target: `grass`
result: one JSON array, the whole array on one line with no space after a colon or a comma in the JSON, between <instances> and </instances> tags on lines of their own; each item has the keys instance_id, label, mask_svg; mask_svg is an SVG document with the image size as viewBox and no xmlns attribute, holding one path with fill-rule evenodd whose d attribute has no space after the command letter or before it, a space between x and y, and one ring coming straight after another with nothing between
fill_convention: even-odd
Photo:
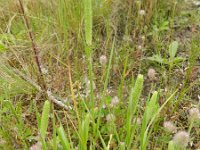
<instances>
[{"instance_id":1,"label":"grass","mask_svg":"<svg viewBox=\"0 0 200 150\"><path fill-rule=\"evenodd\" d=\"M81 1L67 0L46 0L24 1L0 0L0 101L0 149L41 149L66 150L77 149L81 150L94 149L115 150L138 149L142 150L149 149L164 149L168 150L189 149L200 149L199 143L200 138L199 125L200 72L199 62L200 46L199 42L200 36L200 9L192 1L156 0L133 1L127 0L85 0ZM180 132L184 133L182 137L178 137ZM171 124L166 126L168 120ZM104 60L102 64L101 55Z\"/></svg>"}]
</instances>

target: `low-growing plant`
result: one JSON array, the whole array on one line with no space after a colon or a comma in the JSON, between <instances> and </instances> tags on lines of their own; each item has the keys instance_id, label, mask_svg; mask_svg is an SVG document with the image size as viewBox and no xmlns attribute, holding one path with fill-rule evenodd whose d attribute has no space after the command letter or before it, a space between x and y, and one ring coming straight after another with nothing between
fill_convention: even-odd
<instances>
[{"instance_id":1,"label":"low-growing plant","mask_svg":"<svg viewBox=\"0 0 200 150\"><path fill-rule=\"evenodd\" d=\"M177 41L173 41L169 46L168 53L169 54L169 58L163 58L161 55L157 54L156 54L151 57L149 57L146 59L157 62L158 63L167 65L172 69L173 66L177 65L181 62L185 60L185 58L177 56L176 56L178 48L178 43Z\"/></svg>"},{"instance_id":2,"label":"low-growing plant","mask_svg":"<svg viewBox=\"0 0 200 150\"><path fill-rule=\"evenodd\" d=\"M166 149L170 150L187 149L198 149L199 130L199 106L198 102L199 76L199 23L200 19L199 12L196 2L172 0L165 1L161 0L114 0L85 0L81 1L67 0L20 0L16 1L10 0L0 0L0 93L0 149L33 149L73 150L102 149L106 150L153 149Z\"/></svg>"}]
</instances>

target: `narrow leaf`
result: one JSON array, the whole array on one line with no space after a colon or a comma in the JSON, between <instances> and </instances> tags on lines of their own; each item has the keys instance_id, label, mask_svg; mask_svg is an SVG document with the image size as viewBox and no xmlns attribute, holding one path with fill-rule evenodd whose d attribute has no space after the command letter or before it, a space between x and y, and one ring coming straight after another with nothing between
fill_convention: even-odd
<instances>
[{"instance_id":1,"label":"narrow leaf","mask_svg":"<svg viewBox=\"0 0 200 150\"><path fill-rule=\"evenodd\" d=\"M86 43L87 45L91 45L92 43L92 1L90 0L84 0L84 14L85 20L84 18L85 24L85 29Z\"/></svg>"},{"instance_id":2,"label":"narrow leaf","mask_svg":"<svg viewBox=\"0 0 200 150\"><path fill-rule=\"evenodd\" d=\"M48 124L50 109L50 102L47 100L46 100L43 107L42 117L41 118L40 131L41 137L44 139L46 135Z\"/></svg>"},{"instance_id":3,"label":"narrow leaf","mask_svg":"<svg viewBox=\"0 0 200 150\"><path fill-rule=\"evenodd\" d=\"M174 141L170 141L168 145L168 150L175 150L175 148L173 142Z\"/></svg>"},{"instance_id":4,"label":"narrow leaf","mask_svg":"<svg viewBox=\"0 0 200 150\"><path fill-rule=\"evenodd\" d=\"M58 135L64 150L70 150L70 145L68 140L66 136L65 137L65 132L62 125L60 125L60 126L57 130Z\"/></svg>"},{"instance_id":5,"label":"narrow leaf","mask_svg":"<svg viewBox=\"0 0 200 150\"><path fill-rule=\"evenodd\" d=\"M169 49L169 54L171 59L173 59L175 56L177 52L178 46L178 42L176 41L174 41L170 44Z\"/></svg>"}]
</instances>

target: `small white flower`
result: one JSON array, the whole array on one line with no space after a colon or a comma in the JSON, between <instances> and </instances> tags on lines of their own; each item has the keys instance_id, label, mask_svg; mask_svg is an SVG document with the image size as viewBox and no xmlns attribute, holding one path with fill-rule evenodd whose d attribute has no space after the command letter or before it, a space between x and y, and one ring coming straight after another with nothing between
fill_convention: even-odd
<instances>
[{"instance_id":1,"label":"small white flower","mask_svg":"<svg viewBox=\"0 0 200 150\"><path fill-rule=\"evenodd\" d=\"M91 89L90 85L90 81L86 76L85 78L84 81L85 79L86 89L86 94L88 97L88 93L89 94ZM93 90L96 90L96 86L93 80L92 84Z\"/></svg>"},{"instance_id":2,"label":"small white flower","mask_svg":"<svg viewBox=\"0 0 200 150\"><path fill-rule=\"evenodd\" d=\"M200 112L198 108L192 108L189 110L189 114L192 119L200 119Z\"/></svg>"},{"instance_id":3,"label":"small white flower","mask_svg":"<svg viewBox=\"0 0 200 150\"><path fill-rule=\"evenodd\" d=\"M90 89L90 83L89 79L86 83L87 90L88 89ZM92 84L94 85L92 85L94 90L96 89L96 86L93 80Z\"/></svg>"},{"instance_id":4,"label":"small white flower","mask_svg":"<svg viewBox=\"0 0 200 150\"><path fill-rule=\"evenodd\" d=\"M127 42L131 42L132 40L130 36L124 35L123 37L123 41Z\"/></svg>"},{"instance_id":5,"label":"small white flower","mask_svg":"<svg viewBox=\"0 0 200 150\"><path fill-rule=\"evenodd\" d=\"M173 139L173 143L179 147L182 148L186 147L188 143L190 138L189 139L189 134L187 132L183 131L180 131L174 135Z\"/></svg>"},{"instance_id":6,"label":"small white flower","mask_svg":"<svg viewBox=\"0 0 200 150\"><path fill-rule=\"evenodd\" d=\"M140 10L139 13L139 15L144 16L146 14L145 10Z\"/></svg>"},{"instance_id":7,"label":"small white flower","mask_svg":"<svg viewBox=\"0 0 200 150\"><path fill-rule=\"evenodd\" d=\"M48 69L43 66L40 66L42 74L46 75L47 73L48 75Z\"/></svg>"},{"instance_id":8,"label":"small white flower","mask_svg":"<svg viewBox=\"0 0 200 150\"><path fill-rule=\"evenodd\" d=\"M106 65L107 63L107 57L105 55L101 55L103 56L100 56L99 61L102 66Z\"/></svg>"},{"instance_id":9,"label":"small white flower","mask_svg":"<svg viewBox=\"0 0 200 150\"><path fill-rule=\"evenodd\" d=\"M193 5L198 6L200 6L200 1L193 1Z\"/></svg>"},{"instance_id":10,"label":"small white flower","mask_svg":"<svg viewBox=\"0 0 200 150\"><path fill-rule=\"evenodd\" d=\"M138 46L138 50L142 50L143 47L140 45Z\"/></svg>"},{"instance_id":11,"label":"small white flower","mask_svg":"<svg viewBox=\"0 0 200 150\"><path fill-rule=\"evenodd\" d=\"M145 40L145 36L141 36L141 39L144 41Z\"/></svg>"},{"instance_id":12,"label":"small white flower","mask_svg":"<svg viewBox=\"0 0 200 150\"><path fill-rule=\"evenodd\" d=\"M42 150L42 143L41 142L37 142L37 143L31 146L29 150Z\"/></svg>"},{"instance_id":13,"label":"small white flower","mask_svg":"<svg viewBox=\"0 0 200 150\"><path fill-rule=\"evenodd\" d=\"M108 114L106 117L106 119L108 122L113 121L115 120L115 116L112 114Z\"/></svg>"},{"instance_id":14,"label":"small white flower","mask_svg":"<svg viewBox=\"0 0 200 150\"><path fill-rule=\"evenodd\" d=\"M112 98L111 103L111 107L112 107L116 106L119 102L119 98L116 96Z\"/></svg>"},{"instance_id":15,"label":"small white flower","mask_svg":"<svg viewBox=\"0 0 200 150\"><path fill-rule=\"evenodd\" d=\"M148 70L147 76L150 77L148 78L152 80L156 78L156 74L157 74L155 70L156 69L150 68Z\"/></svg>"},{"instance_id":16,"label":"small white flower","mask_svg":"<svg viewBox=\"0 0 200 150\"><path fill-rule=\"evenodd\" d=\"M177 129L175 125L170 121L165 121L163 125L165 129L169 132L174 133L176 133Z\"/></svg>"},{"instance_id":17,"label":"small white flower","mask_svg":"<svg viewBox=\"0 0 200 150\"><path fill-rule=\"evenodd\" d=\"M105 109L106 107L105 103L104 105L103 103L102 108Z\"/></svg>"}]
</instances>

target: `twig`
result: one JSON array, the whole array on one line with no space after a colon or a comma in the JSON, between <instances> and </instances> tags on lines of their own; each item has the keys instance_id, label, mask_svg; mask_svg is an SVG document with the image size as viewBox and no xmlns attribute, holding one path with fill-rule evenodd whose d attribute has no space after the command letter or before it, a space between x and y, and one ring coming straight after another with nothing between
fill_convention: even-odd
<instances>
[{"instance_id":1,"label":"twig","mask_svg":"<svg viewBox=\"0 0 200 150\"><path fill-rule=\"evenodd\" d=\"M20 76L21 76L27 81L32 84L35 88L41 92L45 92L45 94L48 98L50 101L63 108L66 110L73 109L69 106L66 106L65 104L58 100L52 95L51 91L47 90L47 86L43 75L42 68L41 69L42 64L40 59L39 54L40 51L34 39L34 36L30 26L29 21L26 15L23 5L22 0L18 0L20 5L20 8L22 12L24 19L25 24L28 31L29 37L31 41L36 63L38 68L39 74L40 76L38 80L42 82L42 87L41 87L35 83L30 79L29 79L22 74L18 71L17 71Z\"/></svg>"},{"instance_id":2,"label":"twig","mask_svg":"<svg viewBox=\"0 0 200 150\"><path fill-rule=\"evenodd\" d=\"M40 75L39 80L40 82L42 78L42 83L45 89L47 89L44 79L41 66L42 66L42 65L39 55L40 50L39 49L34 39L34 35L31 28L30 24L25 12L23 5L22 0L18 0L19 2L21 11L23 15L25 24L28 31L29 37L31 41L32 45L32 48L34 53L35 61L37 65L39 73Z\"/></svg>"},{"instance_id":3,"label":"twig","mask_svg":"<svg viewBox=\"0 0 200 150\"><path fill-rule=\"evenodd\" d=\"M54 96L53 95L51 92L52 91L47 90L46 92L46 96L47 95L49 100L54 103L63 108L66 110L70 110L73 108L70 106L68 106L64 104L61 100L59 100ZM40 86L31 79L30 78L26 76L18 70L16 69L14 69L12 70L22 78L32 85L34 87L40 92L44 92Z\"/></svg>"},{"instance_id":4,"label":"twig","mask_svg":"<svg viewBox=\"0 0 200 150\"><path fill-rule=\"evenodd\" d=\"M50 101L65 109L66 110L72 110L72 107L70 106L65 105L62 101L57 100L52 94L51 91L47 90L47 94Z\"/></svg>"}]
</instances>

